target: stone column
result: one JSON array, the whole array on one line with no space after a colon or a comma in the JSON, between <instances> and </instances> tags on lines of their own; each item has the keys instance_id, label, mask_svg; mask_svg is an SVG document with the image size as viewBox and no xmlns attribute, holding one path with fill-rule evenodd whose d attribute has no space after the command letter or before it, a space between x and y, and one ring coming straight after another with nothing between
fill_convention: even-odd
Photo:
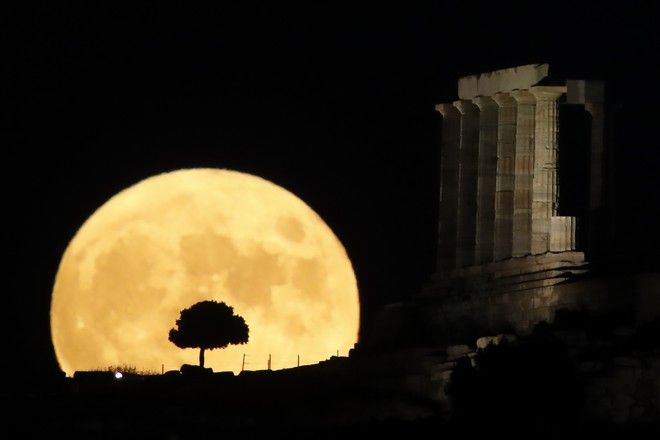
<instances>
[{"instance_id":1,"label":"stone column","mask_svg":"<svg viewBox=\"0 0 660 440\"><path fill-rule=\"evenodd\" d=\"M515 148L516 126L516 113L517 109L516 102L508 93L496 93L492 97L498 106L497 153L495 207L494 256L495 262L512 257L513 207Z\"/></svg>"},{"instance_id":2,"label":"stone column","mask_svg":"<svg viewBox=\"0 0 660 440\"><path fill-rule=\"evenodd\" d=\"M592 118L591 129L591 135L590 180L589 209L588 244L588 257L593 261L597 261L601 259L605 256L606 248L603 239L607 229L605 224L606 218L604 210L603 189L605 169L604 152L604 107L602 102L587 102L584 107L587 112L589 112Z\"/></svg>"},{"instance_id":3,"label":"stone column","mask_svg":"<svg viewBox=\"0 0 660 440\"><path fill-rule=\"evenodd\" d=\"M494 251L495 203L497 160L498 128L498 106L491 97L476 97L473 101L479 108L480 112L479 119L479 137L478 150L477 205L476 243L475 260L476 264L483 264L493 261Z\"/></svg>"},{"instance_id":4,"label":"stone column","mask_svg":"<svg viewBox=\"0 0 660 440\"><path fill-rule=\"evenodd\" d=\"M473 265L476 245L477 183L478 150L479 134L478 128L479 120L478 107L468 100L460 100L453 103L461 114L460 122L459 172L457 252L457 267L465 267Z\"/></svg>"},{"instance_id":5,"label":"stone column","mask_svg":"<svg viewBox=\"0 0 660 440\"><path fill-rule=\"evenodd\" d=\"M513 222L513 234L512 255L516 257L531 254L532 214L532 193L534 166L534 141L535 119L535 98L529 91L515 90L510 93L517 101L515 163Z\"/></svg>"},{"instance_id":6,"label":"stone column","mask_svg":"<svg viewBox=\"0 0 660 440\"><path fill-rule=\"evenodd\" d=\"M576 249L576 228L577 224L576 217L570 216L552 216L551 220L550 247L550 251L555 252L562 252Z\"/></svg>"},{"instance_id":7,"label":"stone column","mask_svg":"<svg viewBox=\"0 0 660 440\"><path fill-rule=\"evenodd\" d=\"M603 202L602 193L603 186L604 162L603 157L604 123L604 111L602 103L594 102L587 102L584 106L585 110L592 116L591 131L590 186L590 196L589 205L591 210L595 210L601 207Z\"/></svg>"},{"instance_id":8,"label":"stone column","mask_svg":"<svg viewBox=\"0 0 660 440\"><path fill-rule=\"evenodd\" d=\"M604 110L603 105L605 97L604 81L570 80L566 82L567 88L567 102L571 104L582 104L591 117L590 165L589 174L589 211L587 219L579 219L588 221L587 232L588 233L586 250L588 259L593 262L601 258L606 258L608 241L613 235L614 230L613 215L607 215L605 211L613 209L613 200L604 201L604 181L612 181L611 169L608 171L605 167L607 161L604 158ZM610 174L604 179L605 173ZM571 248L575 249L575 242Z\"/></svg>"},{"instance_id":9,"label":"stone column","mask_svg":"<svg viewBox=\"0 0 660 440\"><path fill-rule=\"evenodd\" d=\"M434 108L443 116L440 162L441 160L440 181L439 232L438 255L438 263L437 272L444 276L448 275L450 271L456 268L458 194L459 176L459 166L458 161L460 133L460 112L451 104L439 104Z\"/></svg>"},{"instance_id":10,"label":"stone column","mask_svg":"<svg viewBox=\"0 0 660 440\"><path fill-rule=\"evenodd\" d=\"M531 250L532 254L542 254L550 251L551 217L557 215L558 199L557 160L558 147L557 136L557 99L566 92L566 87L531 87L530 91L536 99L535 112L535 135L533 189L532 200L532 235Z\"/></svg>"}]
</instances>

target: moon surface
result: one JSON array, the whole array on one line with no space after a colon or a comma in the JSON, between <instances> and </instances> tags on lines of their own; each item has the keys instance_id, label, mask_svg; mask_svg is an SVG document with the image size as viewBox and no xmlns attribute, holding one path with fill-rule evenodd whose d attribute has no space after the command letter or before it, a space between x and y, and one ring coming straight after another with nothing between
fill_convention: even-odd
<instances>
[{"instance_id":1,"label":"moon surface","mask_svg":"<svg viewBox=\"0 0 660 440\"><path fill-rule=\"evenodd\" d=\"M247 370L265 369L271 354L273 369L287 368L302 364L316 363L340 352L345 355L357 340L359 321L359 303L356 279L347 253L334 233L312 209L290 192L262 178L234 171L215 169L186 169L158 175L142 181L120 192L105 203L79 229L65 251L56 276L51 302L51 328L54 347L60 367L69 375L79 370L105 369L111 366L128 365L143 371L177 370L183 363L198 364L198 349L179 349L168 340L168 330L173 328L181 310L203 300L224 301L246 320L249 331L249 343L206 352L206 366L218 371L240 371L244 353Z\"/></svg>"}]
</instances>

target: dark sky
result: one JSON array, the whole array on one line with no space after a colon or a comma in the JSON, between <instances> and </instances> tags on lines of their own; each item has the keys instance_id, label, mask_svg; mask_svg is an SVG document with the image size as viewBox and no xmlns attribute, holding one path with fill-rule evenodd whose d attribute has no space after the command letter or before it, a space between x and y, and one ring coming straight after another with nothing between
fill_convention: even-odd
<instances>
[{"instance_id":1,"label":"dark sky","mask_svg":"<svg viewBox=\"0 0 660 440\"><path fill-rule=\"evenodd\" d=\"M641 93L657 80L657 12L652 2L589 6L573 3L531 3L511 9L496 1L480 6L474 2L435 2L435 6L340 6L335 3L290 7L280 5L240 7L174 7L160 6L121 8L113 3L104 6L65 7L56 4L8 13L3 32L10 49L4 53L2 98L9 110L9 139L2 148L2 181L5 200L3 239L9 263L3 271L10 281L3 288L11 302L5 314L11 352L30 370L44 371L54 369L48 315L51 288L60 256L77 229L92 212L116 192L153 174L180 168L200 166L230 168L262 176L296 193L321 215L344 243L356 269L367 323L372 307L414 294L433 271L436 246L440 117L433 112L433 104L455 100L458 76L544 61L563 76L607 79L621 132L629 137L619 179L654 196L657 178L658 142L650 135L659 110ZM625 201L635 208L646 209L650 201L634 194ZM657 216L640 220L648 229L638 235L653 231Z\"/></svg>"}]
</instances>

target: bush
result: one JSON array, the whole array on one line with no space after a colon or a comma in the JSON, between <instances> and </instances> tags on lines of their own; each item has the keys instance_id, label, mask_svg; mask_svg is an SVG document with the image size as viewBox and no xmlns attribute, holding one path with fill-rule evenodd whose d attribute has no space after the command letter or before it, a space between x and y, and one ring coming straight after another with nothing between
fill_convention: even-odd
<instances>
[{"instance_id":1,"label":"bush","mask_svg":"<svg viewBox=\"0 0 660 440\"><path fill-rule=\"evenodd\" d=\"M554 431L573 424L579 415L582 398L581 386L564 344L555 338L547 325L539 325L530 337L513 343L503 342L497 346L491 345L477 353L474 369L467 358L459 363L451 375L446 391L451 400L455 422L491 429L497 427L509 430L520 428L529 435L551 436Z\"/></svg>"},{"instance_id":2,"label":"bush","mask_svg":"<svg viewBox=\"0 0 660 440\"><path fill-rule=\"evenodd\" d=\"M111 365L105 368L94 370L97 371L106 371L114 373L119 372L123 374L141 375L142 376L156 375L161 374L155 370L141 369L132 365L126 364L121 365Z\"/></svg>"}]
</instances>

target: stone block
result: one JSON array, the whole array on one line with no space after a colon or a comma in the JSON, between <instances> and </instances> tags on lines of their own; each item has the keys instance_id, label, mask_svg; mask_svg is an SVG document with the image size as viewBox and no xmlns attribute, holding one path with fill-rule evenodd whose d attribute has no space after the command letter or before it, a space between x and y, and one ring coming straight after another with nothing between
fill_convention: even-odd
<instances>
[{"instance_id":1,"label":"stone block","mask_svg":"<svg viewBox=\"0 0 660 440\"><path fill-rule=\"evenodd\" d=\"M553 321L555 308L553 307L542 307L540 308L535 308L530 311L530 318L533 322L535 324L542 321L551 322Z\"/></svg>"},{"instance_id":2,"label":"stone block","mask_svg":"<svg viewBox=\"0 0 660 440\"><path fill-rule=\"evenodd\" d=\"M446 352L447 352L448 360L455 360L468 354L474 351L473 349L466 345L452 345L447 347Z\"/></svg>"},{"instance_id":3,"label":"stone block","mask_svg":"<svg viewBox=\"0 0 660 440\"><path fill-rule=\"evenodd\" d=\"M569 251L575 249L576 219L575 217L565 216L553 216L550 220L550 250L553 252Z\"/></svg>"},{"instance_id":4,"label":"stone block","mask_svg":"<svg viewBox=\"0 0 660 440\"><path fill-rule=\"evenodd\" d=\"M497 93L528 89L538 83L549 74L549 64L530 64L501 70L463 77L458 80L458 95L460 99L472 99L478 96L490 96Z\"/></svg>"},{"instance_id":5,"label":"stone block","mask_svg":"<svg viewBox=\"0 0 660 440\"><path fill-rule=\"evenodd\" d=\"M551 288L545 287L537 290L533 299L533 307L536 308L556 306L560 302L559 296L553 292Z\"/></svg>"},{"instance_id":6,"label":"stone block","mask_svg":"<svg viewBox=\"0 0 660 440\"><path fill-rule=\"evenodd\" d=\"M430 369L431 373L433 374L440 373L446 371L450 371L454 369L456 365L456 362L444 362L444 363L433 365Z\"/></svg>"},{"instance_id":7,"label":"stone block","mask_svg":"<svg viewBox=\"0 0 660 440\"><path fill-rule=\"evenodd\" d=\"M447 383L450 379L452 372L452 370L445 370L447 371L442 371L431 375L431 381L436 382L440 382Z\"/></svg>"}]
</instances>

